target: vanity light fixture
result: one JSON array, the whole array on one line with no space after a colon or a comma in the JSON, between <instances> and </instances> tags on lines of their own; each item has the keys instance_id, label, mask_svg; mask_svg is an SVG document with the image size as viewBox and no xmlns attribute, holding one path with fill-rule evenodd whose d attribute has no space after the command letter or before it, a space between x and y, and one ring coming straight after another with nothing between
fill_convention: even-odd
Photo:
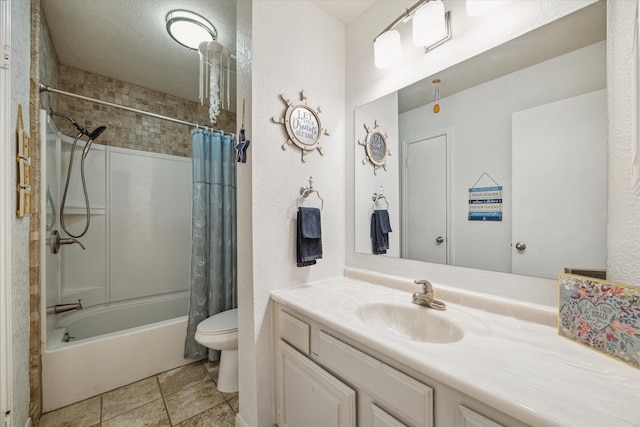
<instances>
[{"instance_id":1,"label":"vanity light fixture","mask_svg":"<svg viewBox=\"0 0 640 427\"><path fill-rule=\"evenodd\" d=\"M407 22L412 18L413 36L415 46L424 46L425 53L451 39L450 12L446 12L442 0L420 0L396 19L380 34L374 40L374 54L376 67L381 69L390 67L400 59L401 53L401 47L400 34L394 29L398 24Z\"/></svg>"},{"instance_id":2,"label":"vanity light fixture","mask_svg":"<svg viewBox=\"0 0 640 427\"><path fill-rule=\"evenodd\" d=\"M166 15L166 27L167 31L172 38L181 45L192 50L198 50L199 44L204 41L207 42L217 40L217 30L207 19L200 15L190 11L184 10L173 10Z\"/></svg>"}]
</instances>

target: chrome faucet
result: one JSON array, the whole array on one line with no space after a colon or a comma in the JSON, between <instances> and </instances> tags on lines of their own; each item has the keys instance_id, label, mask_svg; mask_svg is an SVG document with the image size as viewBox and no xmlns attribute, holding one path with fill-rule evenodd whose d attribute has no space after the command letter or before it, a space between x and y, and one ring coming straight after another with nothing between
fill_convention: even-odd
<instances>
[{"instance_id":1,"label":"chrome faucet","mask_svg":"<svg viewBox=\"0 0 640 427\"><path fill-rule=\"evenodd\" d=\"M415 280L414 283L423 286L423 292L417 292L413 293L412 302L415 304L424 306L438 310L445 310L447 305L443 302L436 300L434 296L433 286L429 281L425 280Z\"/></svg>"},{"instance_id":2,"label":"chrome faucet","mask_svg":"<svg viewBox=\"0 0 640 427\"><path fill-rule=\"evenodd\" d=\"M47 314L57 314L64 313L69 311L78 310L82 309L83 307L81 303L81 299L79 299L77 303L62 304L58 304L53 306L47 307Z\"/></svg>"}]
</instances>

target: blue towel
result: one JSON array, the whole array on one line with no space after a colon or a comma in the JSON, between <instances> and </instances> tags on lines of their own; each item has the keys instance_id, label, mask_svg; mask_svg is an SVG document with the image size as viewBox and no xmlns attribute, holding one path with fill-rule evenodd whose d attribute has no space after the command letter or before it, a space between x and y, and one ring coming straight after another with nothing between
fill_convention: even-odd
<instances>
[{"instance_id":1,"label":"blue towel","mask_svg":"<svg viewBox=\"0 0 640 427\"><path fill-rule=\"evenodd\" d=\"M372 245L372 254L385 254L389 248L389 242L388 233L392 231L390 225L389 215L387 210L374 210L374 211L371 217L370 234Z\"/></svg>"},{"instance_id":2,"label":"blue towel","mask_svg":"<svg viewBox=\"0 0 640 427\"><path fill-rule=\"evenodd\" d=\"M316 264L316 259L322 258L321 220L320 213L320 209L314 208L299 207L297 217L296 261L299 268Z\"/></svg>"}]
</instances>

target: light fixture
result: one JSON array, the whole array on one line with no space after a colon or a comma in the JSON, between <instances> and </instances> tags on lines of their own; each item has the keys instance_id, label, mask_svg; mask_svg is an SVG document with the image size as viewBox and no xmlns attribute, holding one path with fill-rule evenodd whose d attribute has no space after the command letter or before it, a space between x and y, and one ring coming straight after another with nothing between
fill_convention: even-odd
<instances>
[{"instance_id":1,"label":"light fixture","mask_svg":"<svg viewBox=\"0 0 640 427\"><path fill-rule=\"evenodd\" d=\"M417 46L430 46L447 36L447 29L445 21L445 10L443 2L439 0L430 1L417 9L413 17L412 30L413 28L413 43Z\"/></svg>"},{"instance_id":2,"label":"light fixture","mask_svg":"<svg viewBox=\"0 0 640 427\"><path fill-rule=\"evenodd\" d=\"M401 41L399 32L395 30L391 30L383 33L374 40L374 46L375 66L380 69L387 68L391 66L399 60L401 56Z\"/></svg>"},{"instance_id":3,"label":"light fixture","mask_svg":"<svg viewBox=\"0 0 640 427\"><path fill-rule=\"evenodd\" d=\"M380 69L390 67L400 59L401 51L400 35L394 29L398 24L408 22L411 18L413 22L413 41L418 46L423 46L426 52L442 44L451 38L450 12L446 12L442 0L420 0L396 19L379 35L374 40L374 46L375 66Z\"/></svg>"},{"instance_id":4,"label":"light fixture","mask_svg":"<svg viewBox=\"0 0 640 427\"><path fill-rule=\"evenodd\" d=\"M199 44L204 41L208 42L217 40L217 32L214 26L205 18L193 12L185 10L173 10L166 15L166 27L167 31L172 38L181 45L193 50L198 50Z\"/></svg>"}]
</instances>

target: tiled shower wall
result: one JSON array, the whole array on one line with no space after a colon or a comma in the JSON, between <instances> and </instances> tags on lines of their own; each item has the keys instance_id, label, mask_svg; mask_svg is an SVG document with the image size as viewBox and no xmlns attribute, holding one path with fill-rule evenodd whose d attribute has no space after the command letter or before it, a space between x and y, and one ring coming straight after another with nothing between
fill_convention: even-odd
<instances>
[{"instance_id":1,"label":"tiled shower wall","mask_svg":"<svg viewBox=\"0 0 640 427\"><path fill-rule=\"evenodd\" d=\"M57 95L58 99L58 112L68 115L90 131L102 125L108 126L106 130L96 142L111 146L188 157L191 153L191 128L184 125L65 96ZM198 103L162 93L146 88L63 65L60 65L60 89L65 91L170 117L185 121L211 126L208 117L208 105L203 106ZM232 133L236 132L236 113L222 110L215 129ZM77 132L67 120L63 123L58 120L62 132L73 137Z\"/></svg>"}]
</instances>

